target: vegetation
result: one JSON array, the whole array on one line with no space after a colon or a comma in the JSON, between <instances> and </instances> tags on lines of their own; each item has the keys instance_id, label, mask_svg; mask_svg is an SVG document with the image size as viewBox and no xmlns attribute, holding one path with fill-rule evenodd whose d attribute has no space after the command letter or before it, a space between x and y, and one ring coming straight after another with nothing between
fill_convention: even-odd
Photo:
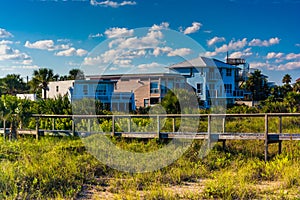
<instances>
[{"instance_id":1,"label":"vegetation","mask_svg":"<svg viewBox=\"0 0 300 200\"><path fill-rule=\"evenodd\" d=\"M0 142L0 199L68 199L79 198L86 199L89 190L96 195L92 198L123 199L299 199L300 177L300 143L295 141L283 142L282 154L277 154L277 145L273 144L269 146L270 161L264 162L263 141L227 141L225 150L220 144L216 144L206 157L202 157L201 147L206 144L201 141L194 141L188 150L177 160L169 166L152 172L135 174L117 171L106 166L93 157L80 139L75 137L69 138L46 137L37 140L27 137L19 137L18 140L6 141L1 137ZM91 114L91 110L97 114L111 115L100 102L84 99L71 105L66 96L55 99L42 99L35 102L19 99L14 96L15 92L11 94L2 95L0 102L0 117L6 122L1 124L11 128L12 133L18 128L35 129L35 119L30 117L31 113L46 114L58 114L67 115L72 114L72 110L84 114ZM249 107L244 105L229 107L226 113L292 112L300 112L300 94L290 85L290 81L286 80L284 85L273 89L265 100L256 107ZM153 152L167 145L171 141L154 139L149 140L135 139L124 139L116 137L107 137L119 148L138 153ZM264 122L259 118L250 117L246 118L231 117L226 120L226 130L232 132L250 132L254 133L263 132ZM83 130L111 132L113 122L109 119L80 120L77 124L78 129ZM138 132L155 131L155 118L132 118L130 128ZM71 129L71 119L55 119L55 125L51 119L41 119L39 128L46 129L64 129ZM298 118L285 116L282 120L284 133L300 132L300 124ZM170 113L180 113L178 99L174 98L174 94L169 92L161 105ZM129 127L127 119L116 119L115 131L127 131ZM269 118L269 126L270 132L278 132L278 118ZM172 119L164 119L161 125L163 131L173 130ZM205 131L207 127L207 120L200 120L198 131ZM149 109L139 109L135 112L143 114L149 113ZM177 130L181 124L180 120L176 120L174 129ZM184 98L186 102L191 96L179 92ZM1 92L6 93L3 89L5 80L1 79ZM208 113L210 110L200 110L199 113ZM285 90L289 84L292 90Z\"/></svg>"}]
</instances>

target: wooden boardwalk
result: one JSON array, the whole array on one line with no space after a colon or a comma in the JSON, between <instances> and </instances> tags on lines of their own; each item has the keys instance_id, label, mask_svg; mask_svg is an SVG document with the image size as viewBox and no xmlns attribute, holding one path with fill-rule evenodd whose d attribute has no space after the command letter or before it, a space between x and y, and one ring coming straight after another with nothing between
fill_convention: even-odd
<instances>
[{"instance_id":1,"label":"wooden boardwalk","mask_svg":"<svg viewBox=\"0 0 300 200\"><path fill-rule=\"evenodd\" d=\"M184 139L207 140L209 145L214 142L222 141L224 146L227 140L260 140L264 141L264 146L265 160L268 160L268 145L274 143L278 143L278 152L281 153L281 149L282 141L287 141L300 140L300 133L283 133L282 130L283 125L282 122L282 118L287 117L296 117L300 119L300 113L271 113L267 114L194 114L172 115L32 115L36 120L36 130L18 130L18 135L34 135L38 138L44 135L51 135L68 136L96 134L104 134L118 137L131 138L136 138L149 139L153 138L168 139ZM264 131L259 133L240 133L226 132L226 118L250 118L256 117L261 118L264 122ZM112 121L112 132L92 132L90 128L85 131L76 131L76 120L86 119L89 124L91 119L108 119ZM175 131L176 121L179 118L197 118L207 120L207 130L204 132L179 132ZM52 118L54 122L58 118L70 118L72 121L72 130L43 130L39 129L39 124L41 118ZM131 119L136 118L151 118L155 119L156 127L154 131L142 132L136 132L132 130L131 123ZM160 126L161 120L167 118L172 119L173 127L169 132L162 131ZM118 132L116 130L117 120L122 118L128 120L128 126L126 131ZM278 118L278 129L276 133L269 132L269 118ZM219 118L222 125L221 131L216 132L212 132L212 118ZM5 132L1 128L0 133ZM9 133L8 129L5 133ZM53 129L56 128L54 124Z\"/></svg>"}]
</instances>

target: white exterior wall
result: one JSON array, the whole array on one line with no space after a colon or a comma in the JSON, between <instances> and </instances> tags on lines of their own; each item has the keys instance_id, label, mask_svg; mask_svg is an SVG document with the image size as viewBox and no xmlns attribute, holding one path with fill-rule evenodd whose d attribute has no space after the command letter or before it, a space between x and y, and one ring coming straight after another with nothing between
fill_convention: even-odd
<instances>
[{"instance_id":1,"label":"white exterior wall","mask_svg":"<svg viewBox=\"0 0 300 200\"><path fill-rule=\"evenodd\" d=\"M37 99L36 94L17 94L16 96L20 99L27 99L32 101L36 101Z\"/></svg>"},{"instance_id":2,"label":"white exterior wall","mask_svg":"<svg viewBox=\"0 0 300 200\"><path fill-rule=\"evenodd\" d=\"M59 81L49 82L48 86L49 90L47 92L47 98L55 98L59 96L59 95L63 96L67 94L68 94L70 88L73 87L74 83L74 80L69 80L67 81Z\"/></svg>"}]
</instances>

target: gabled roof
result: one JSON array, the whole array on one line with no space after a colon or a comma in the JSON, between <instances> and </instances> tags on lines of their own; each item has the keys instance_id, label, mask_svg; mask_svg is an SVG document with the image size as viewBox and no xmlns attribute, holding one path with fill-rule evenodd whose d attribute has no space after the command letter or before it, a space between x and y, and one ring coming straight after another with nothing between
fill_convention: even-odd
<instances>
[{"instance_id":1,"label":"gabled roof","mask_svg":"<svg viewBox=\"0 0 300 200\"><path fill-rule=\"evenodd\" d=\"M205 57L199 57L194 59L186 61L185 61L172 65L169 67L170 69L183 68L189 68L193 67L198 68L210 68L214 67L223 68L238 68L238 67L231 65L216 59L213 59Z\"/></svg>"}]
</instances>

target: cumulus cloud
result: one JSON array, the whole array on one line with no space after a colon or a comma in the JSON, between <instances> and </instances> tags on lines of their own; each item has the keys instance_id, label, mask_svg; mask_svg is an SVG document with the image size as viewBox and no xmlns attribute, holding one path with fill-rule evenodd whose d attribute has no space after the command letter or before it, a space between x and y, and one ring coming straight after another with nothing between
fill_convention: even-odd
<instances>
[{"instance_id":1,"label":"cumulus cloud","mask_svg":"<svg viewBox=\"0 0 300 200\"><path fill-rule=\"evenodd\" d=\"M154 24L150 29L150 31L159 31L163 29L168 29L169 27L169 23L167 22L163 22L159 25Z\"/></svg>"},{"instance_id":2,"label":"cumulus cloud","mask_svg":"<svg viewBox=\"0 0 300 200\"><path fill-rule=\"evenodd\" d=\"M292 53L290 53L286 55L285 59L288 60L300 59L300 53L298 54Z\"/></svg>"},{"instance_id":3,"label":"cumulus cloud","mask_svg":"<svg viewBox=\"0 0 300 200\"><path fill-rule=\"evenodd\" d=\"M117 8L122 6L131 5L135 5L138 4L134 1L124 1L120 3L113 1L108 0L99 2L95 0L90 0L90 4L94 6L99 6L108 7Z\"/></svg>"},{"instance_id":4,"label":"cumulus cloud","mask_svg":"<svg viewBox=\"0 0 300 200\"><path fill-rule=\"evenodd\" d=\"M104 34L109 38L124 37L128 37L133 35L134 31L133 29L128 30L127 28L123 28L113 27L115 28L111 28L105 31Z\"/></svg>"},{"instance_id":5,"label":"cumulus cloud","mask_svg":"<svg viewBox=\"0 0 300 200\"><path fill-rule=\"evenodd\" d=\"M249 42L249 46L257 46L262 47L262 46L266 47L271 46L277 44L279 44L280 40L278 37L274 37L276 38L271 38L268 40L266 40L254 39Z\"/></svg>"},{"instance_id":6,"label":"cumulus cloud","mask_svg":"<svg viewBox=\"0 0 300 200\"><path fill-rule=\"evenodd\" d=\"M178 48L180 49L176 49L171 51L166 55L170 57L173 56L180 56L182 57L188 55L192 53L192 50L188 48Z\"/></svg>"},{"instance_id":7,"label":"cumulus cloud","mask_svg":"<svg viewBox=\"0 0 300 200\"><path fill-rule=\"evenodd\" d=\"M0 46L1 45L13 44L13 41L7 40L1 40L0 42Z\"/></svg>"},{"instance_id":8,"label":"cumulus cloud","mask_svg":"<svg viewBox=\"0 0 300 200\"><path fill-rule=\"evenodd\" d=\"M207 45L210 46L211 46L219 42L224 42L225 40L225 38L223 37L217 37L217 36L207 41Z\"/></svg>"},{"instance_id":9,"label":"cumulus cloud","mask_svg":"<svg viewBox=\"0 0 300 200\"><path fill-rule=\"evenodd\" d=\"M278 66L278 70L282 71L287 70L291 70L300 69L300 61L296 61L294 62L288 62L284 64L282 64Z\"/></svg>"},{"instance_id":10,"label":"cumulus cloud","mask_svg":"<svg viewBox=\"0 0 300 200\"><path fill-rule=\"evenodd\" d=\"M278 59L283 57L284 53L278 52L280 53L270 52L269 52L266 57L268 59L272 59L277 58Z\"/></svg>"},{"instance_id":11,"label":"cumulus cloud","mask_svg":"<svg viewBox=\"0 0 300 200\"><path fill-rule=\"evenodd\" d=\"M12 48L7 45L0 45L0 61L8 60L13 61L17 61L21 62L26 61L27 63L31 63L31 57L29 56L25 53L20 52L19 50L15 49Z\"/></svg>"},{"instance_id":12,"label":"cumulus cloud","mask_svg":"<svg viewBox=\"0 0 300 200\"><path fill-rule=\"evenodd\" d=\"M76 49L73 47L70 48L66 50L60 51L55 54L57 56L82 56L86 55L88 52L86 50L82 49Z\"/></svg>"},{"instance_id":13,"label":"cumulus cloud","mask_svg":"<svg viewBox=\"0 0 300 200\"><path fill-rule=\"evenodd\" d=\"M61 44L55 45L54 41L52 40L39 40L41 41L37 41L33 43L31 43L28 41L26 41L24 46L28 48L35 49L45 50L50 51L66 49L68 49L71 47L67 44Z\"/></svg>"},{"instance_id":14,"label":"cumulus cloud","mask_svg":"<svg viewBox=\"0 0 300 200\"><path fill-rule=\"evenodd\" d=\"M36 65L21 65L17 66L12 66L13 69L39 69L40 67Z\"/></svg>"},{"instance_id":15,"label":"cumulus cloud","mask_svg":"<svg viewBox=\"0 0 300 200\"><path fill-rule=\"evenodd\" d=\"M9 32L6 30L2 28L0 28L0 38L6 38L13 37L13 35Z\"/></svg>"},{"instance_id":16,"label":"cumulus cloud","mask_svg":"<svg viewBox=\"0 0 300 200\"><path fill-rule=\"evenodd\" d=\"M162 67L162 64L160 64L156 62L151 62L153 63L142 64L138 65L137 68L143 70L147 70L155 68Z\"/></svg>"},{"instance_id":17,"label":"cumulus cloud","mask_svg":"<svg viewBox=\"0 0 300 200\"><path fill-rule=\"evenodd\" d=\"M183 32L185 34L191 34L196 32L201 28L202 24L198 22L193 22L191 27L187 27Z\"/></svg>"},{"instance_id":18,"label":"cumulus cloud","mask_svg":"<svg viewBox=\"0 0 300 200\"><path fill-rule=\"evenodd\" d=\"M217 53L220 53L229 51L236 50L244 48L247 44L247 38L244 38L244 39L236 41L232 40L228 43L230 44L225 44L220 47L215 49L216 54Z\"/></svg>"}]
</instances>

